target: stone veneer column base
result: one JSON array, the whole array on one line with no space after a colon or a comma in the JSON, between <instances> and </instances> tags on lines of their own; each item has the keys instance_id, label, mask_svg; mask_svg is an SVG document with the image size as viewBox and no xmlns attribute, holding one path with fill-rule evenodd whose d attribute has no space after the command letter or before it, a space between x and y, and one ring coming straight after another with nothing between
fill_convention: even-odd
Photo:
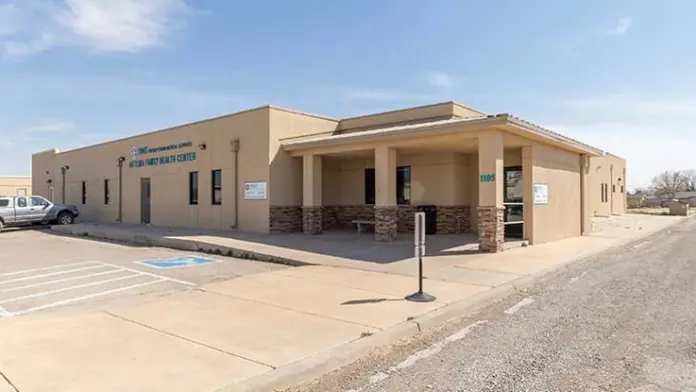
<instances>
[{"instance_id":1,"label":"stone veneer column base","mask_svg":"<svg viewBox=\"0 0 696 392\"><path fill-rule=\"evenodd\" d=\"M386 242L395 240L397 235L398 219L398 206L374 206L375 216L375 240L377 241Z\"/></svg>"},{"instance_id":2,"label":"stone veneer column base","mask_svg":"<svg viewBox=\"0 0 696 392\"><path fill-rule=\"evenodd\" d=\"M479 251L486 252L494 253L503 251L504 247L504 208L492 207L478 207L477 213L478 219L478 229Z\"/></svg>"},{"instance_id":3,"label":"stone veneer column base","mask_svg":"<svg viewBox=\"0 0 696 392\"><path fill-rule=\"evenodd\" d=\"M302 206L303 230L304 233L313 235L317 234L321 234L323 230L322 225L322 206Z\"/></svg>"}]
</instances>

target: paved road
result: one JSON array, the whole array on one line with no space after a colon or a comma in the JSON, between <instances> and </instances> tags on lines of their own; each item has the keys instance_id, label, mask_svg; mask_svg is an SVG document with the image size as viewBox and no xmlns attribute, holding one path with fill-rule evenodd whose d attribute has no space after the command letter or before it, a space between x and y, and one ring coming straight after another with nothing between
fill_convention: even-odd
<instances>
[{"instance_id":1,"label":"paved road","mask_svg":"<svg viewBox=\"0 0 696 392\"><path fill-rule=\"evenodd\" d=\"M503 391L616 391L648 392L696 391L696 221L690 219L672 229L626 247L571 266L524 292L519 293L472 316L415 340L400 343L388 350L377 352L355 364L324 377L316 383L301 386L293 390L338 392Z\"/></svg>"}]
</instances>

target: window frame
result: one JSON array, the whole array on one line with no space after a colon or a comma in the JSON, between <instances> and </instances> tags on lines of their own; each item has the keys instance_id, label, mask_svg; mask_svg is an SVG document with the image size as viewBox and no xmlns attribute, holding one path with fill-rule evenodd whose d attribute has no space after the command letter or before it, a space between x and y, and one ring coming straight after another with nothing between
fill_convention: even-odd
<instances>
[{"instance_id":1,"label":"window frame","mask_svg":"<svg viewBox=\"0 0 696 392\"><path fill-rule=\"evenodd\" d=\"M222 205L222 169L215 169L211 171L211 205ZM216 173L219 173L219 180L220 180L218 185L215 184ZM219 200L216 200L216 191L219 191Z\"/></svg>"},{"instance_id":2,"label":"window frame","mask_svg":"<svg viewBox=\"0 0 696 392\"><path fill-rule=\"evenodd\" d=\"M103 185L104 197L104 205L109 205L111 200L110 180L108 179L104 179Z\"/></svg>"},{"instance_id":3,"label":"window frame","mask_svg":"<svg viewBox=\"0 0 696 392\"><path fill-rule=\"evenodd\" d=\"M198 171L189 172L189 205L199 205L199 175ZM195 178L195 188L194 186L194 176Z\"/></svg>"},{"instance_id":4,"label":"window frame","mask_svg":"<svg viewBox=\"0 0 696 392\"><path fill-rule=\"evenodd\" d=\"M411 205L411 176L412 178L411 166L400 166L396 168L396 199L397 205ZM407 173L402 180L400 178L400 174ZM408 184L408 195L406 195L406 184Z\"/></svg>"}]
</instances>

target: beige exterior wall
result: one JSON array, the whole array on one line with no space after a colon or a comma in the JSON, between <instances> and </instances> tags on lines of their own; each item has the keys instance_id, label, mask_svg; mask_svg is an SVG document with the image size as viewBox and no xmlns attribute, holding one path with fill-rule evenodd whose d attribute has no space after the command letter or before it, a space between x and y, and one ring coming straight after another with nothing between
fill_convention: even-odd
<instances>
[{"instance_id":1,"label":"beige exterior wall","mask_svg":"<svg viewBox=\"0 0 696 392\"><path fill-rule=\"evenodd\" d=\"M121 156L126 158L123 170L123 222L136 224L141 222L141 178L151 178L151 224L161 226L224 229L232 227L235 223L234 198L239 197L238 226L242 229L264 231L268 226L268 200L243 200L243 187L246 181L269 181L269 107L249 111L90 147L61 153L44 152L33 156L33 172L38 174L49 172L55 186L56 201L78 205L83 220L114 222L118 220L118 173L117 160ZM131 149L143 146L154 147L191 141L191 147L164 152L157 152L137 157L144 159L175 154L196 153L196 160L143 167L129 167ZM212 205L211 174L214 169L222 169L222 205ZM192 170L199 173L199 205L189 205L189 174ZM240 140L239 161L239 189L234 189L235 179L234 158L231 143L236 137ZM65 181L66 200L61 200L62 182L60 171L62 166L69 166ZM104 181L108 178L111 196L110 204L104 204ZM48 190L41 178L35 178L39 193L47 197ZM86 204L82 204L82 181L86 186ZM207 145L205 151L200 148L201 144Z\"/></svg>"},{"instance_id":2,"label":"beige exterior wall","mask_svg":"<svg viewBox=\"0 0 696 392\"><path fill-rule=\"evenodd\" d=\"M397 125L402 125L410 123L416 123L420 121L432 121L438 119L442 119L456 117L467 117L484 115L484 113L453 102L443 103L376 114L357 117L341 120L338 130L343 133L361 131L373 127L382 126L390 124Z\"/></svg>"},{"instance_id":3,"label":"beige exterior wall","mask_svg":"<svg viewBox=\"0 0 696 392\"><path fill-rule=\"evenodd\" d=\"M31 177L7 176L4 177L0 176L0 195L7 196L32 195L32 181Z\"/></svg>"},{"instance_id":4,"label":"beige exterior wall","mask_svg":"<svg viewBox=\"0 0 696 392\"><path fill-rule=\"evenodd\" d=\"M296 113L279 109L271 108L270 119L269 168L270 166L269 198L271 206L302 206L303 163L301 157L293 157L282 149L280 139L334 131L338 124L338 121Z\"/></svg>"},{"instance_id":5,"label":"beige exterior wall","mask_svg":"<svg viewBox=\"0 0 696 392\"><path fill-rule=\"evenodd\" d=\"M590 169L589 167L591 210L592 214L598 216L609 216L613 214L622 214L626 212L626 161L622 158L611 155L607 155L602 157L594 157L590 159ZM606 197L602 197L602 187L604 184L606 188Z\"/></svg>"},{"instance_id":6,"label":"beige exterior wall","mask_svg":"<svg viewBox=\"0 0 696 392\"><path fill-rule=\"evenodd\" d=\"M525 172L525 210L526 235L532 244L538 244L581 235L582 231L581 184L581 164L580 155L564 151L558 148L537 144L533 144L523 149L523 168L527 170L531 169L531 173ZM533 185L538 183L548 185L548 204L534 204Z\"/></svg>"},{"instance_id":7,"label":"beige exterior wall","mask_svg":"<svg viewBox=\"0 0 696 392\"><path fill-rule=\"evenodd\" d=\"M406 154L397 152L396 166L411 166L411 205L429 204L450 206L459 205L470 205L471 195L469 188L471 181L470 155L453 153L431 154ZM363 205L365 201L365 169L375 167L374 158L368 157L345 159L327 156L324 160L322 181L323 201L325 205Z\"/></svg>"},{"instance_id":8,"label":"beige exterior wall","mask_svg":"<svg viewBox=\"0 0 696 392\"><path fill-rule=\"evenodd\" d=\"M461 131L431 137L415 134L392 140L365 140L289 152L283 149L281 141L301 136L333 133L337 130L350 133L372 127L455 117L480 116L479 112L453 102L354 118L340 121L271 107L265 107L67 152L45 151L34 155L32 171L34 192L58 202L78 205L84 220L118 222L119 180L118 157L125 157L122 179L122 222L137 224L141 222L141 178L149 178L151 182L151 224L158 226L248 230L269 231L269 220L276 215L290 222L295 232L301 225L302 206L361 206L365 204L365 168L375 168L375 157L380 164L376 192L377 205L390 207L395 201L395 187L384 184L396 183L394 166L411 166L411 205L466 206L470 209L444 209L469 221L471 230L477 232L478 207L503 208L503 167L518 166L523 167L525 237L535 244L581 235L588 215L625 212L625 160L612 156L590 159L586 175L582 176L583 160L577 150L559 145L557 141L525 136L515 127L485 127L469 129L462 125ZM130 168L132 149L145 146L149 148L189 142L185 148L145 154L137 159L196 153L195 160ZM244 200L244 185L248 182L267 182L266 200ZM212 205L212 170L222 170L222 205ZM189 205L189 172L199 172L198 205ZM534 204L533 187L540 182L549 186L548 204ZM600 184L608 183L610 202L600 203ZM109 180L110 202L105 204L104 180ZM236 139L240 142L236 170L233 143ZM480 174L495 174L496 181L480 181ZM86 203L82 203L82 183L86 185ZM481 228L487 227L487 215L482 215ZM61 167L70 167L63 182ZM66 197L61 197L64 184ZM582 183L588 184L583 193Z\"/></svg>"}]
</instances>

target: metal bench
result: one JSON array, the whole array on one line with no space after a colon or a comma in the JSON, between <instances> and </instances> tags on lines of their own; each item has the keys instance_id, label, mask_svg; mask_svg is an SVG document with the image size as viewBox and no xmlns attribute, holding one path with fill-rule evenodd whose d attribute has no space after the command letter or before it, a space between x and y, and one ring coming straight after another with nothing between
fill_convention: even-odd
<instances>
[{"instance_id":1,"label":"metal bench","mask_svg":"<svg viewBox=\"0 0 696 392\"><path fill-rule=\"evenodd\" d=\"M357 225L357 230L358 234L361 234L363 231L363 226L373 226L375 225L375 221L361 220L353 220L352 223Z\"/></svg>"}]
</instances>

